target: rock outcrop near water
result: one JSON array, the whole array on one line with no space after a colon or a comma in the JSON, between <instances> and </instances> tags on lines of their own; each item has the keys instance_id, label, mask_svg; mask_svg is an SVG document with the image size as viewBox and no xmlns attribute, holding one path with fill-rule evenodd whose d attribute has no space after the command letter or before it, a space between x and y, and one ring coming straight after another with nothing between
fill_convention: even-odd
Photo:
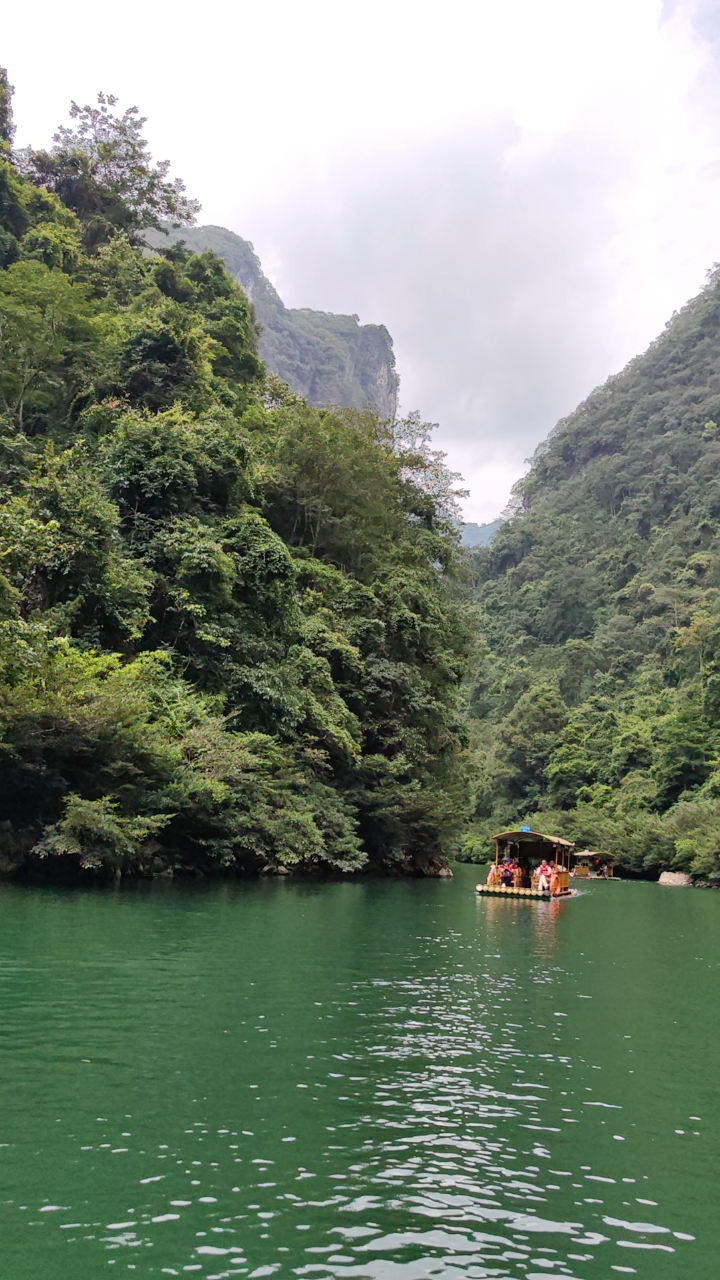
<instances>
[{"instance_id":1,"label":"rock outcrop near water","mask_svg":"<svg viewBox=\"0 0 720 1280\"><path fill-rule=\"evenodd\" d=\"M161 246L180 238L195 252L212 250L222 258L227 268L253 302L260 325L259 353L267 368L313 405L337 404L349 408L361 409L371 406L384 416L393 417L396 411L399 380L396 370L391 336L384 325L360 324L357 315L341 315L304 308L287 308L264 272L252 244L225 228L210 225L169 232L169 237L159 233L149 233L147 242Z\"/></svg>"}]
</instances>

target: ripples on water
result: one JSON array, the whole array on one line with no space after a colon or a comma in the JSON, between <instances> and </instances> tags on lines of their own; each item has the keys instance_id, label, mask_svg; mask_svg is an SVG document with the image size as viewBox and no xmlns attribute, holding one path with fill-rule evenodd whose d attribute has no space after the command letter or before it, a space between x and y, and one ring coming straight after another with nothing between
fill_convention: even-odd
<instances>
[{"instance_id":1,"label":"ripples on water","mask_svg":"<svg viewBox=\"0 0 720 1280\"><path fill-rule=\"evenodd\" d=\"M366 1277L372 1280L470 1280L477 1277L542 1280L549 1276L711 1276L673 1196L661 1204L654 1189L657 1158L668 1164L667 1144L701 1142L703 1125L683 1098L684 1123L654 1151L647 1115L633 1110L632 1033L611 1026L612 1063L594 1061L599 1034L591 1003L601 995L579 915L567 940L563 912L583 912L584 904L476 903L463 868L454 885L398 887L331 886L309 897L290 885L262 893L201 898L201 912L187 895L130 901L150 932L123 936L130 923L126 898L115 921L105 899L86 897L81 919L100 918L74 951L62 929L73 926L69 900L14 898L6 910L22 908L17 937L31 915L50 912L52 928L38 957L9 956L6 933L1 1004L5 1084L2 1230L18 1277L93 1278L109 1267L144 1275ZM340 892L345 914L317 932ZM636 888L597 886L607 913L610 896ZM69 954L56 954L58 936Z\"/></svg>"}]
</instances>

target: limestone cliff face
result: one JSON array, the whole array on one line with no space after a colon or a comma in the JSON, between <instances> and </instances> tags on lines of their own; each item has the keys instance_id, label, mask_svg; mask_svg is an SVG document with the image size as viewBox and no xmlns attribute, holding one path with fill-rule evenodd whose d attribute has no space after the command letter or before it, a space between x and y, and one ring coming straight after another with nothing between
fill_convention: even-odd
<instances>
[{"instance_id":1,"label":"limestone cliff face","mask_svg":"<svg viewBox=\"0 0 720 1280\"><path fill-rule=\"evenodd\" d=\"M336 404L356 408L374 407L382 416L393 417L396 411L399 379L396 370L391 336L383 325L360 325L357 315L340 315L307 309L288 309L264 273L251 243L222 227L206 226L172 231L167 238L160 234L147 236L148 241L158 245L182 238L193 251L212 250L217 253L254 303L261 328L258 352L268 368L313 405Z\"/></svg>"}]
</instances>

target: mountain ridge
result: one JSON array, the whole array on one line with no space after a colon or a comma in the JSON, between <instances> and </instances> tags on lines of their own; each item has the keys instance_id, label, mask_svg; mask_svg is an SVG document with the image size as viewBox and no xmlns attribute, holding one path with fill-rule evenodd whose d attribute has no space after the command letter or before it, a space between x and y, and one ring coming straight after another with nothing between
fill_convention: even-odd
<instances>
[{"instance_id":1,"label":"mountain ridge","mask_svg":"<svg viewBox=\"0 0 720 1280\"><path fill-rule=\"evenodd\" d=\"M357 315L344 315L304 308L288 308L266 275L252 244L227 228L208 225L148 233L145 240L156 249L182 240L194 252L213 251L223 260L228 270L253 303L260 326L258 351L267 368L310 403L318 407L329 404L355 409L374 408L384 417L393 418L396 412L399 381L395 363L392 339L385 325L361 324Z\"/></svg>"},{"instance_id":2,"label":"mountain ridge","mask_svg":"<svg viewBox=\"0 0 720 1280\"><path fill-rule=\"evenodd\" d=\"M504 520L500 517L493 521L480 524L473 522L464 522L459 527L461 544L468 549L489 545L502 524Z\"/></svg>"}]
</instances>

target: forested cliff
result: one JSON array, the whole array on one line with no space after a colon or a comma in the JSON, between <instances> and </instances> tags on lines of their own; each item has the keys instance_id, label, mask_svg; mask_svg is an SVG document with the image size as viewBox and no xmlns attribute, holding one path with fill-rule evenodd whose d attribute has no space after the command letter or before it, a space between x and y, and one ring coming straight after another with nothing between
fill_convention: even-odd
<instances>
[{"instance_id":1,"label":"forested cliff","mask_svg":"<svg viewBox=\"0 0 720 1280\"><path fill-rule=\"evenodd\" d=\"M149 254L144 235L167 221L188 226L198 208L149 156L136 111L117 115L113 98L74 111L49 150L13 152L11 91L4 74L0 78L0 846L3 869L163 872L169 870L333 868L435 871L441 867L465 812L458 691L469 641L452 598L457 556L452 484L419 419L389 422L373 412L314 408L264 371L252 306L217 255L170 246Z\"/></svg>"},{"instance_id":2,"label":"forested cliff","mask_svg":"<svg viewBox=\"0 0 720 1280\"><path fill-rule=\"evenodd\" d=\"M192 251L196 204L148 154L139 117L101 96L97 107L76 107L48 150L14 150L10 87L0 78L0 870L49 873L314 869L438 872L460 840L464 857L485 858L490 831L523 820L617 855L625 868L645 875L670 866L704 879L720 878L720 281L717 273L650 348L554 429L514 493L512 518L464 534L493 540L461 552L454 484L423 423L359 407L379 398L378 381L344 407L318 408L341 384L319 378L328 344L286 324L322 313L287 312L260 271L243 290L228 245ZM267 371L257 344L261 307L280 316L262 331L299 371L305 399ZM349 319L348 350L373 328ZM394 365L386 363L387 408L394 408Z\"/></svg>"},{"instance_id":3,"label":"forested cliff","mask_svg":"<svg viewBox=\"0 0 720 1280\"><path fill-rule=\"evenodd\" d=\"M703 292L676 316L649 350L595 392L541 444L514 496L515 515L498 529L490 546L475 552L480 649L471 699L477 782L475 830L465 841L466 854L483 856L489 829L523 818L619 856L626 867L645 873L670 866L704 877L717 876L720 865L720 275L715 271Z\"/></svg>"},{"instance_id":4,"label":"forested cliff","mask_svg":"<svg viewBox=\"0 0 720 1280\"><path fill-rule=\"evenodd\" d=\"M313 405L320 406L330 404L351 408L374 408L383 417L394 417L397 408L398 380L391 336L383 325L360 324L357 315L341 315L304 308L288 309L264 273L251 243L222 227L202 226L148 233L147 242L161 248L164 243L182 240L195 252L213 251L223 260L228 270L252 301L260 327L258 349L267 369Z\"/></svg>"}]
</instances>

